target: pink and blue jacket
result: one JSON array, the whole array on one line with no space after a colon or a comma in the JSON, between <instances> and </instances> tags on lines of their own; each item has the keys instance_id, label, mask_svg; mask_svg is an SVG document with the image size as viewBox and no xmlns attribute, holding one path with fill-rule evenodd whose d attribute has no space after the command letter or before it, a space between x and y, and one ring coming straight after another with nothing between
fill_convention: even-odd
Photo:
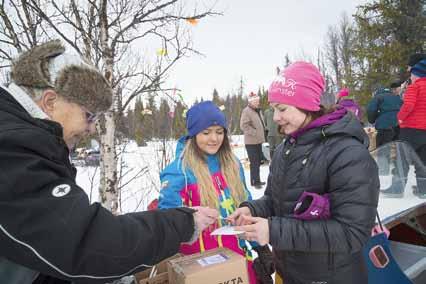
<instances>
[{"instance_id":1,"label":"pink and blue jacket","mask_svg":"<svg viewBox=\"0 0 426 284\"><path fill-rule=\"evenodd\" d=\"M184 168L182 164L182 159L183 149L185 145L185 136L178 140L176 151L176 159L170 164L160 173L161 187L158 208L163 209L185 206L201 206L200 194L196 178L191 169ZM239 239L235 236L210 236L212 230L206 229L200 235L199 239L191 245L185 244L181 245L180 252L186 255L201 252L219 247L226 247L244 256L250 261L248 267L249 269L250 283L255 283L255 276L251 266L252 256L250 246L255 246L255 243L248 246L245 240ZM220 207L219 211L222 218L225 218L234 212L238 206L233 199L225 179L220 170L220 162L217 155L207 155L207 162L214 186L217 192ZM251 200L251 195L246 186L245 182L244 171L240 163L240 176L247 194L248 200ZM215 228L226 225L225 220L219 220Z\"/></svg>"}]
</instances>

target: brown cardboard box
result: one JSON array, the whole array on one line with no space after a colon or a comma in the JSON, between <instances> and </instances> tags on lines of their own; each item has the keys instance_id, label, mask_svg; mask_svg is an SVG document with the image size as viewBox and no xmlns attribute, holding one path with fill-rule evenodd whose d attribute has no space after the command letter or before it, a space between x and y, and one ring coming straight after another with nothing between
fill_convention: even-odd
<instances>
[{"instance_id":1,"label":"brown cardboard box","mask_svg":"<svg viewBox=\"0 0 426 284\"><path fill-rule=\"evenodd\" d=\"M220 248L186 256L168 261L169 283L173 284L248 284L248 276L246 259L242 256L226 248Z\"/></svg>"},{"instance_id":2,"label":"brown cardboard box","mask_svg":"<svg viewBox=\"0 0 426 284\"><path fill-rule=\"evenodd\" d=\"M155 275L156 276L154 276L150 278L149 277L152 271L152 267L151 269L147 269L134 275L136 279L136 283L141 284L169 284L168 279L167 262L170 260L181 257L183 255L179 254L177 254L165 260L164 260L155 266L155 267L157 271Z\"/></svg>"}]
</instances>

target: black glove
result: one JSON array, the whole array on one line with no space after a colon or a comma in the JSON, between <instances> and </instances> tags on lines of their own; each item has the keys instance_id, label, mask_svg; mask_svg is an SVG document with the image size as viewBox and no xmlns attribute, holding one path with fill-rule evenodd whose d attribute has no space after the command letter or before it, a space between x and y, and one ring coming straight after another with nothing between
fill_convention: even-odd
<instances>
[{"instance_id":1,"label":"black glove","mask_svg":"<svg viewBox=\"0 0 426 284\"><path fill-rule=\"evenodd\" d=\"M258 283L263 284L273 284L273 280L271 275L275 272L275 267L272 253L268 245L263 246L258 246L253 249L257 252L258 256L253 262L253 268L256 274L256 278Z\"/></svg>"}]
</instances>

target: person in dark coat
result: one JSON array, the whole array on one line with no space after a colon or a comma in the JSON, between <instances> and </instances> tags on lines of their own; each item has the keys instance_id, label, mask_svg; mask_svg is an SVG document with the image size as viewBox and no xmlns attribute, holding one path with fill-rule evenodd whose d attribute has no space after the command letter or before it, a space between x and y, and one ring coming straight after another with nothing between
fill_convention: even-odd
<instances>
[{"instance_id":1,"label":"person in dark coat","mask_svg":"<svg viewBox=\"0 0 426 284\"><path fill-rule=\"evenodd\" d=\"M279 128L275 121L273 119L273 115L274 111L272 107L270 107L265 111L264 115L265 121L265 126L267 134L267 141L269 145L270 160L272 160L275 150L279 144L283 141L284 137L283 136L280 132Z\"/></svg>"},{"instance_id":2,"label":"person in dark coat","mask_svg":"<svg viewBox=\"0 0 426 284\"><path fill-rule=\"evenodd\" d=\"M403 103L402 99L396 92L392 92L389 88L378 88L375 92L372 100L368 103L367 107L367 111L368 121L373 124L374 124L377 131L376 146L378 147L389 142L394 141L398 139L399 131L399 127L397 117L397 115Z\"/></svg>"},{"instance_id":3,"label":"person in dark coat","mask_svg":"<svg viewBox=\"0 0 426 284\"><path fill-rule=\"evenodd\" d=\"M366 270L361 252L362 248L369 238L374 224L378 201L379 189L378 167L368 151L368 138L359 121L352 113L338 106L333 110L327 110L320 106L320 97L324 90L324 80L318 69L314 65L304 62L296 62L285 69L269 88L268 99L275 109L274 119L289 137L286 141L279 146L272 160L265 195L260 199L242 203L229 219L237 225L236 230L244 231L243 237L263 245L268 243L272 246L275 257L275 265L278 274L286 284L317 283L338 284L342 283L351 284L368 283ZM293 214L297 201L305 191L327 196L330 204L330 217L325 219L315 218L310 220L295 218ZM312 211L313 215L321 213Z\"/></svg>"},{"instance_id":4,"label":"person in dark coat","mask_svg":"<svg viewBox=\"0 0 426 284\"><path fill-rule=\"evenodd\" d=\"M111 105L112 89L101 73L78 56L66 52L60 41L52 41L35 47L20 55L13 64L11 75L12 82L7 86L0 87L0 283L14 284L79 283L106 283L147 268L178 252L181 243L195 241L203 230L216 221L218 216L217 210L200 207L194 209L183 208L146 212L137 212L116 216L98 203L90 204L88 196L76 183L76 170L69 161L70 150L80 139L94 130L95 116L92 112L107 111Z\"/></svg>"}]
</instances>

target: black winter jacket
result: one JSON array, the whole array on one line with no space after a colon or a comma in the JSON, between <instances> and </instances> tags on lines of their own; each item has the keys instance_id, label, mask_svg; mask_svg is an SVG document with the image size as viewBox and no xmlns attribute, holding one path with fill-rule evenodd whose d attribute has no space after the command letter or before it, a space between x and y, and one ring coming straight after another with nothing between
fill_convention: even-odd
<instances>
[{"instance_id":1,"label":"black winter jacket","mask_svg":"<svg viewBox=\"0 0 426 284\"><path fill-rule=\"evenodd\" d=\"M347 113L343 118L329 126L309 130L296 139L289 139L280 145L272 161L265 194L261 199L244 203L240 206L248 206L255 216L269 218L270 242L275 253L277 270L283 277L286 284L300 283L355 284L367 283L367 277L361 254L361 249L368 239L374 224L379 192L379 182L377 165L368 152L368 139L358 120L352 113ZM292 213L296 202L303 191L315 192L319 194L330 193L331 218L327 220L304 221L292 218Z\"/></svg>"},{"instance_id":2,"label":"black winter jacket","mask_svg":"<svg viewBox=\"0 0 426 284\"><path fill-rule=\"evenodd\" d=\"M181 208L149 212L132 213L119 216L113 215L98 203L90 204L87 195L75 182L75 169L70 163L68 150L62 138L62 128L55 122L32 118L7 91L0 87L0 258L9 260L8 264L13 263L26 267L44 274L78 283L105 283L143 269L164 259L178 252L181 243L189 240L194 232L193 210ZM6 279L0 279L0 283L8 283Z\"/></svg>"}]
</instances>

